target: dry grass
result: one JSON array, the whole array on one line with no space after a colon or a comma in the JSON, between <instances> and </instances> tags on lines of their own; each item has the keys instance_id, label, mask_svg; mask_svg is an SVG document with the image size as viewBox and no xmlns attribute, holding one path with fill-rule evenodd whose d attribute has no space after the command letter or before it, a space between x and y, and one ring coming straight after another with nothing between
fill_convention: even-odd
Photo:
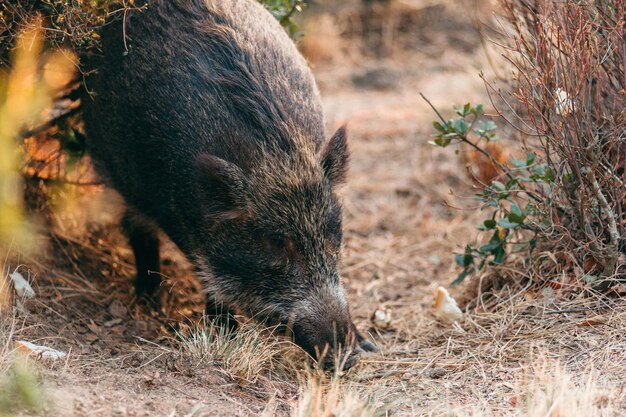
<instances>
[{"instance_id":1,"label":"dry grass","mask_svg":"<svg viewBox=\"0 0 626 417\"><path fill-rule=\"evenodd\" d=\"M580 382L574 382L574 378L560 367L539 361L536 365L532 376L527 376L528 381L521 381L520 386L520 395L516 400L519 415L531 417L535 416L568 417L576 416L585 417L598 417L610 415L619 410L613 409L610 404L603 404L602 397L602 391L598 388L595 375L591 373L582 378Z\"/></svg>"},{"instance_id":2,"label":"dry grass","mask_svg":"<svg viewBox=\"0 0 626 417\"><path fill-rule=\"evenodd\" d=\"M8 303L9 301L7 296L2 300L0 300L0 375L4 375L10 367L10 362L9 358L12 351L12 342L15 329L15 322L11 306ZM0 271L0 293L8 294L10 290L7 271L3 270Z\"/></svg>"},{"instance_id":3,"label":"dry grass","mask_svg":"<svg viewBox=\"0 0 626 417\"><path fill-rule=\"evenodd\" d=\"M315 374L308 373L301 381L298 401L293 410L291 417L374 417L380 415L381 411L377 409L371 398L364 394L358 389L343 381L338 375L328 378Z\"/></svg>"},{"instance_id":4,"label":"dry grass","mask_svg":"<svg viewBox=\"0 0 626 417\"><path fill-rule=\"evenodd\" d=\"M19 329L16 311L10 303L6 303L7 300L0 300L0 416L9 416L21 411L37 412L42 410L45 405L45 395L34 363L26 358L16 354L13 344ZM0 269L0 291L11 292L7 270ZM4 305L1 301L5 301Z\"/></svg>"},{"instance_id":5,"label":"dry grass","mask_svg":"<svg viewBox=\"0 0 626 417\"><path fill-rule=\"evenodd\" d=\"M207 319L203 319L199 324L192 326L190 330L179 333L180 347L183 354L189 355L197 366L217 365L231 377L240 383L247 384L255 384L261 377L265 377L271 373L295 371L290 360L290 348L296 349L292 344L271 335L271 330L257 323L249 321L241 324L235 330Z\"/></svg>"},{"instance_id":6,"label":"dry grass","mask_svg":"<svg viewBox=\"0 0 626 417\"><path fill-rule=\"evenodd\" d=\"M251 321L242 323L235 331L209 320L202 320L201 323L179 334L179 343L181 352L190 358L196 367L216 366L233 380L245 387L264 381L266 387L276 388L275 382L282 379L292 386L298 385L297 401L292 404L281 404L291 409L290 415L294 417L373 417L381 414L374 402L371 390L343 380L343 373L337 370L329 374L310 368L311 364L302 362L305 353L287 341L279 339L271 334L271 330ZM263 416L272 416L279 412L279 403L272 397L264 410Z\"/></svg>"},{"instance_id":7,"label":"dry grass","mask_svg":"<svg viewBox=\"0 0 626 417\"><path fill-rule=\"evenodd\" d=\"M522 371L507 404L498 408L482 405L450 407L446 406L446 410L434 415L444 417L494 417L502 415L504 410L510 406L509 414L518 417L601 417L619 415L621 410L610 402L604 394L605 389L598 388L597 375L590 373L579 382L574 382L575 378L558 365L541 357L530 367Z\"/></svg>"}]
</instances>

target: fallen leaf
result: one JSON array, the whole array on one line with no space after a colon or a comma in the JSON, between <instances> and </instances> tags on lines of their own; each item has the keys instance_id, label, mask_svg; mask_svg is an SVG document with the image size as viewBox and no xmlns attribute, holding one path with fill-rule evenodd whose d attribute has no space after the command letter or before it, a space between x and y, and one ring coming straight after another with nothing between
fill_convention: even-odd
<instances>
[{"instance_id":1,"label":"fallen leaf","mask_svg":"<svg viewBox=\"0 0 626 417\"><path fill-rule=\"evenodd\" d=\"M106 322L103 325L108 328L112 327L118 324L122 323L122 320L118 318L117 319L113 319Z\"/></svg>"},{"instance_id":2,"label":"fallen leaf","mask_svg":"<svg viewBox=\"0 0 626 417\"><path fill-rule=\"evenodd\" d=\"M435 311L439 318L445 321L449 322L453 322L462 318L463 314L461 310L458 306L455 300L451 297L446 289L440 286L437 290L434 306Z\"/></svg>"},{"instance_id":3,"label":"fallen leaf","mask_svg":"<svg viewBox=\"0 0 626 417\"><path fill-rule=\"evenodd\" d=\"M562 288L562 284L560 282L552 281L548 281L547 284L550 288L557 290Z\"/></svg>"},{"instance_id":4,"label":"fallen leaf","mask_svg":"<svg viewBox=\"0 0 626 417\"><path fill-rule=\"evenodd\" d=\"M91 322L86 325L89 330L95 334L101 333L100 332L100 327L92 320L89 321Z\"/></svg>"},{"instance_id":5,"label":"fallen leaf","mask_svg":"<svg viewBox=\"0 0 626 417\"><path fill-rule=\"evenodd\" d=\"M33 343L24 341L15 341L15 346L17 350L36 357L36 358L44 360L49 360L53 361L55 360L62 359L66 356L65 352L60 351L50 348L43 346L37 345Z\"/></svg>"},{"instance_id":6,"label":"fallen leaf","mask_svg":"<svg viewBox=\"0 0 626 417\"><path fill-rule=\"evenodd\" d=\"M13 285L18 296L29 299L34 298L36 295L34 291L28 281L19 273L19 272L15 271L9 275L13 283Z\"/></svg>"},{"instance_id":7,"label":"fallen leaf","mask_svg":"<svg viewBox=\"0 0 626 417\"><path fill-rule=\"evenodd\" d=\"M587 319L581 322L576 324L577 327L585 327L602 325L606 324L607 321L605 317L601 316L595 316Z\"/></svg>"},{"instance_id":8,"label":"fallen leaf","mask_svg":"<svg viewBox=\"0 0 626 417\"><path fill-rule=\"evenodd\" d=\"M591 256L589 256L584 259L583 264L583 269L585 273L592 274L596 272L598 267L598 264L596 260Z\"/></svg>"}]
</instances>

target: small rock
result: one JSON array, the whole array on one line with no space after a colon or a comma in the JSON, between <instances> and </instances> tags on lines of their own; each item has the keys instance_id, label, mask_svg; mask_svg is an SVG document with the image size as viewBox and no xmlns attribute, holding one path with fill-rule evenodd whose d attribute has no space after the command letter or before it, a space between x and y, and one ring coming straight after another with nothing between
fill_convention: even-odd
<instances>
[{"instance_id":1,"label":"small rock","mask_svg":"<svg viewBox=\"0 0 626 417\"><path fill-rule=\"evenodd\" d=\"M116 299L114 299L109 306L108 310L110 315L115 318L123 318L127 316L128 310L127 309L120 300Z\"/></svg>"},{"instance_id":2,"label":"small rock","mask_svg":"<svg viewBox=\"0 0 626 417\"><path fill-rule=\"evenodd\" d=\"M431 379L439 379L446 375L446 373L445 369L439 368L433 368L429 369L424 372L424 376Z\"/></svg>"},{"instance_id":3,"label":"small rock","mask_svg":"<svg viewBox=\"0 0 626 417\"><path fill-rule=\"evenodd\" d=\"M136 321L135 324L135 330L140 333L144 333L147 332L148 328L148 326L147 322L143 321Z\"/></svg>"},{"instance_id":4,"label":"small rock","mask_svg":"<svg viewBox=\"0 0 626 417\"><path fill-rule=\"evenodd\" d=\"M384 330L389 328L392 320L391 315L391 310L382 307L376 310L375 310L371 317L372 324L378 328Z\"/></svg>"}]
</instances>

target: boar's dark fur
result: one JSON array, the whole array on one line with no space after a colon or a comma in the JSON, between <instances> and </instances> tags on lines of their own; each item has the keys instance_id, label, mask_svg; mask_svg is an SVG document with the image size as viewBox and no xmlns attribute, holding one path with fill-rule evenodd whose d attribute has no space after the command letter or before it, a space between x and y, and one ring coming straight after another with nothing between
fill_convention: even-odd
<instances>
[{"instance_id":1,"label":"boar's dark fur","mask_svg":"<svg viewBox=\"0 0 626 417\"><path fill-rule=\"evenodd\" d=\"M264 8L252 0L150 0L146 10L133 12L109 23L103 31L102 55L92 60L97 72L86 80L90 94L84 98L88 148L98 171L126 199L127 213L122 221L135 253L137 268L136 292L152 296L160 286L158 228L162 229L193 263L211 301L239 310L261 320L290 327L295 341L313 355L337 343L353 352L346 365L352 366L361 348L374 348L355 331L341 284L338 268L342 238L341 207L333 190L345 177L348 159L345 130L341 129L324 145L324 121L319 93L308 66L282 28ZM332 365L332 353L327 353L326 365Z\"/></svg>"}]
</instances>

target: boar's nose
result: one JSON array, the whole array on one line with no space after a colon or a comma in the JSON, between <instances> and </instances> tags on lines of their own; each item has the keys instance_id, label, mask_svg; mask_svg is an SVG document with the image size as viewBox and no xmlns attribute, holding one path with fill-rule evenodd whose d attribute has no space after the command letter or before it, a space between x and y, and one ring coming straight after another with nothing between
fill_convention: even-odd
<instances>
[{"instance_id":1,"label":"boar's nose","mask_svg":"<svg viewBox=\"0 0 626 417\"><path fill-rule=\"evenodd\" d=\"M348 370L356 364L362 351L358 346L351 324L343 326L337 326L335 322L324 323L320 326L311 326L311 323L305 319L294 323L293 330L293 335L295 343L302 347L310 355L319 362L321 367L325 370L330 370L339 367L343 370Z\"/></svg>"},{"instance_id":2,"label":"boar's nose","mask_svg":"<svg viewBox=\"0 0 626 417\"><path fill-rule=\"evenodd\" d=\"M303 348L326 369L340 366L344 369L348 369L356 363L360 352L357 341L356 329L352 323L348 306L342 288L337 285L327 285L316 289L307 297L294 304L292 310L293 320L291 329L293 333L294 342Z\"/></svg>"}]
</instances>

